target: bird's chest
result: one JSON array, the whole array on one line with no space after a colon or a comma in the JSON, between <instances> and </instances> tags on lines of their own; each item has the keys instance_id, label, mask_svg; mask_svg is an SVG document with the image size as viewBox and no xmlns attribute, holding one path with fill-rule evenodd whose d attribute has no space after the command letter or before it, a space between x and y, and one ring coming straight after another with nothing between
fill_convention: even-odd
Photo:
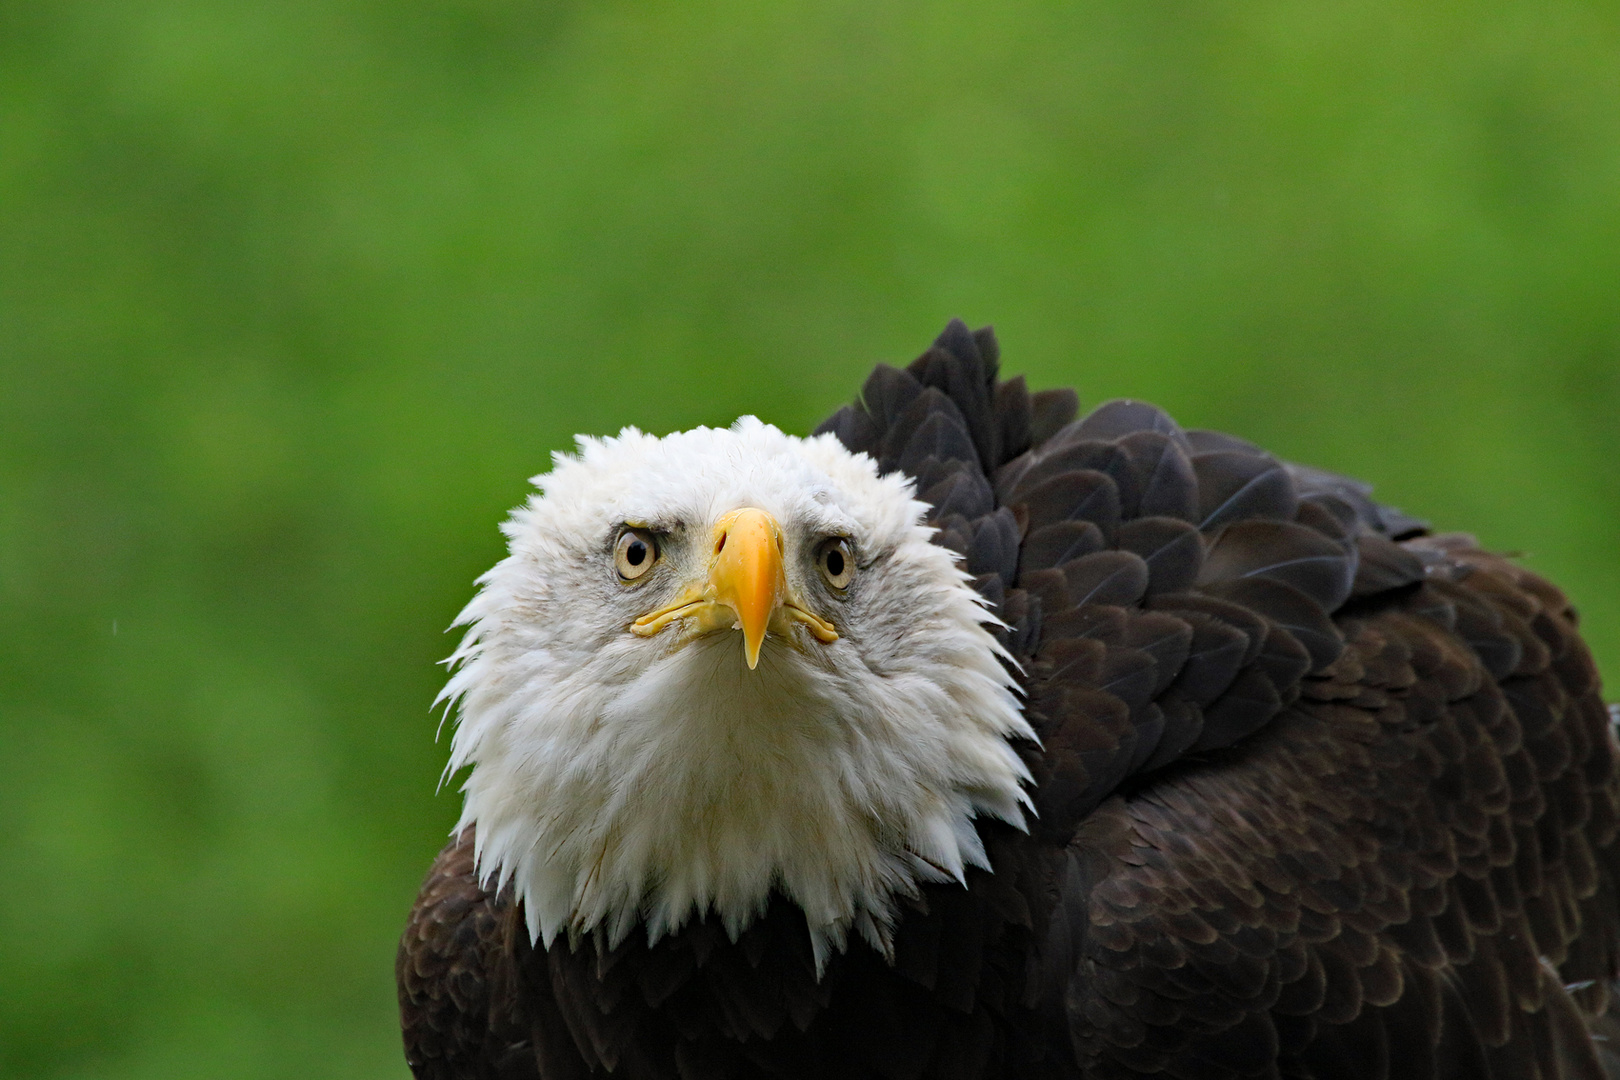
<instances>
[{"instance_id":1,"label":"bird's chest","mask_svg":"<svg viewBox=\"0 0 1620 1080\"><path fill-rule=\"evenodd\" d=\"M993 915L971 888L939 886L926 889L922 904L908 907L897 931L892 964L863 942L853 941L817 975L804 916L780 897L733 943L714 919L692 924L650 947L636 936L614 949L600 948L589 938L571 949L560 939L549 951L529 951L520 963L531 1006L540 1016L535 1030L556 1043L542 1059L562 1052L590 1070L638 1080L668 1077L892 1077L897 1078L1027 1076L1039 1073L1034 1014L1025 1005L1030 929Z\"/></svg>"}]
</instances>

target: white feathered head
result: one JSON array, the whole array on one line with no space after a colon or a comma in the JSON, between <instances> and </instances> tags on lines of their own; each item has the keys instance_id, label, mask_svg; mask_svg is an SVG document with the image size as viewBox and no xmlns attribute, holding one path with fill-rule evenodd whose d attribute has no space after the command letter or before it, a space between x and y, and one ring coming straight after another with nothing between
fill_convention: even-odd
<instances>
[{"instance_id":1,"label":"white feathered head","mask_svg":"<svg viewBox=\"0 0 1620 1080\"><path fill-rule=\"evenodd\" d=\"M711 910L734 936L762 911L774 890L804 909L820 965L853 926L877 949L888 952L897 896L914 894L920 881L961 880L966 865L986 862L972 819L981 813L1022 826L1028 775L1008 739L1031 737L987 622L993 622L950 551L933 544L908 480L844 449L831 435L800 440L747 416L727 430L700 428L658 439L629 428L613 439L580 438L578 456L558 455L536 494L503 525L511 553L480 579L481 589L456 622L469 627L443 695L460 710L449 768L471 766L460 827L476 826L479 873L491 887L513 884L537 941L601 931L614 944L640 924L652 940Z\"/></svg>"}]
</instances>

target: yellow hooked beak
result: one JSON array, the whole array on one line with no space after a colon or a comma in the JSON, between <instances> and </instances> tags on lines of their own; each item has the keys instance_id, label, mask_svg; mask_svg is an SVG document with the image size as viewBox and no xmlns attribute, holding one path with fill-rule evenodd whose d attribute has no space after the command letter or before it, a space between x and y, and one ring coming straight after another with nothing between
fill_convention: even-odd
<instances>
[{"instance_id":1,"label":"yellow hooked beak","mask_svg":"<svg viewBox=\"0 0 1620 1080\"><path fill-rule=\"evenodd\" d=\"M709 577L715 601L734 610L744 637L745 656L750 670L755 669L771 616L782 605L786 589L782 565L782 543L777 524L771 516L762 510L747 508L727 514L716 524L714 554Z\"/></svg>"},{"instance_id":2,"label":"yellow hooked beak","mask_svg":"<svg viewBox=\"0 0 1620 1080\"><path fill-rule=\"evenodd\" d=\"M831 643L839 638L832 625L799 605L789 594L783 567L783 543L779 527L771 514L756 508L743 508L724 515L714 527L707 579L691 584L671 605L637 619L630 629L640 636L653 636L674 619L693 618L699 632L736 628L742 630L746 663L750 670L755 669L768 628L782 617L805 622L819 640Z\"/></svg>"}]
</instances>

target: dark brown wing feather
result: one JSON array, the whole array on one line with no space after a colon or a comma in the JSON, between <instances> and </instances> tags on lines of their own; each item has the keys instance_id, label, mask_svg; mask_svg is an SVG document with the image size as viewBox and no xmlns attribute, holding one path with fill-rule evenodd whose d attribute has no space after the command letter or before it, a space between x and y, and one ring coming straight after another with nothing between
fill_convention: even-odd
<instances>
[{"instance_id":1,"label":"dark brown wing feather","mask_svg":"<svg viewBox=\"0 0 1620 1080\"><path fill-rule=\"evenodd\" d=\"M519 1000L511 958L516 935L524 933L509 898L496 899L479 887L473 868L473 830L467 829L444 848L435 861L408 920L395 961L407 1061L416 1076L436 1080L515 1080L538 1075L531 1039L531 1011Z\"/></svg>"},{"instance_id":2,"label":"dark brown wing feather","mask_svg":"<svg viewBox=\"0 0 1620 1080\"><path fill-rule=\"evenodd\" d=\"M816 981L801 916L780 900L735 944L705 922L657 945L531 949L510 906L476 890L465 838L440 857L401 944L401 996L412 1063L422 1076L875 1076L1434 1077L1602 1077L1589 1026L1620 1029L1605 1013L1620 950L1615 874L1616 747L1594 669L1563 595L1532 574L1376 502L1358 482L1283 462L1232 436L1183 429L1152 405L1114 401L1081 418L1072 391L1027 392L1021 379L999 382L994 336L955 323L907 370L880 367L822 430L914 479L942 543L956 550L1006 625L999 634L1019 664L1040 748L1026 747L1040 816L1029 838L981 823L996 872L971 874L968 889L931 885L902 918L893 967L856 944Z\"/></svg>"}]
</instances>

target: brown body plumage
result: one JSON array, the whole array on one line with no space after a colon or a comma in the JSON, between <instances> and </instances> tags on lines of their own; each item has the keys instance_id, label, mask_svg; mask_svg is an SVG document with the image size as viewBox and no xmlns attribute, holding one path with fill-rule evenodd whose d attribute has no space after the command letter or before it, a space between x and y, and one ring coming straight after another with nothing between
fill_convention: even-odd
<instances>
[{"instance_id":1,"label":"brown body plumage","mask_svg":"<svg viewBox=\"0 0 1620 1080\"><path fill-rule=\"evenodd\" d=\"M999 636L1021 670L1027 715L1042 743L1018 747L1033 774L1037 817L1027 835L999 822L978 823L991 866L902 902L892 962L855 940L817 975L802 914L780 896L735 942L710 918L650 945L636 935L611 948L595 933L536 947L513 898L479 888L468 829L440 854L410 917L397 964L407 1056L418 1077L942 1077L1036 1077L1601 1078L1608 995L1620 948L1615 839L1620 783L1610 718L1567 599L1536 574L1371 502L1360 484L1282 462L1230 436L1183 430L1157 408L1116 401L1078 421L1072 392L1026 393L1021 378L999 383L994 338L956 323L908 370L877 369L861 398L823 425L846 445L914 478L942 544L956 550L1006 627Z\"/></svg>"}]
</instances>

